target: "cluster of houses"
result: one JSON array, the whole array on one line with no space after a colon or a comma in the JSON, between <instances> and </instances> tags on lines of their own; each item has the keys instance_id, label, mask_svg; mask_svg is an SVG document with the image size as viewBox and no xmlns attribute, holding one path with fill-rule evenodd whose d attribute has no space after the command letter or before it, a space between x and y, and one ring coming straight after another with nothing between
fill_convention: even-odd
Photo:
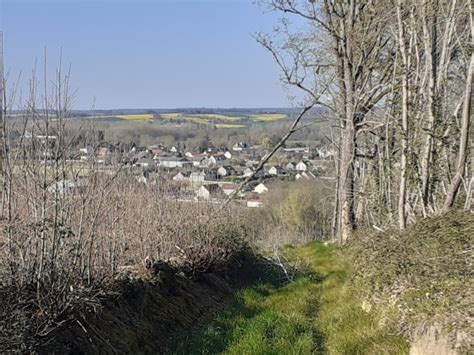
<instances>
[{"instance_id":1,"label":"cluster of houses","mask_svg":"<svg viewBox=\"0 0 474 355\"><path fill-rule=\"evenodd\" d=\"M133 146L128 152L119 154L111 147L105 144L95 149L88 147L80 148L74 158L83 162L93 159L98 164L120 164L130 166L138 172L137 180L143 183L156 183L157 179L166 180L172 191L171 197L186 200L202 200L220 204L229 196L235 193L243 179L253 176L251 183L239 192L239 197L246 202L248 207L262 207L260 196L268 191L268 182L275 179L294 180L306 179L311 180L325 175L334 152L324 149L312 149L305 147L283 148L273 160L280 163L268 164L262 169L256 172L256 168L260 161L267 151L260 147L253 147L246 143L240 142L233 145L232 149L218 149L212 148L202 152L182 151L174 146L169 148L159 145L144 147Z\"/></svg>"}]
</instances>

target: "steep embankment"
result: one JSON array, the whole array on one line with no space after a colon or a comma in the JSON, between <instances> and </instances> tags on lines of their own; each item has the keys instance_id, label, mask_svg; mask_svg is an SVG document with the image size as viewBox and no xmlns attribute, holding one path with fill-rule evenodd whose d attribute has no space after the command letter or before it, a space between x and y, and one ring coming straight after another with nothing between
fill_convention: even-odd
<instances>
[{"instance_id":1,"label":"steep embankment","mask_svg":"<svg viewBox=\"0 0 474 355\"><path fill-rule=\"evenodd\" d=\"M361 285L367 307L372 307L394 313L397 319L398 327L411 342L410 353L415 354L431 354L472 353L474 334L472 325L474 321L473 315L474 303L472 257L472 248L474 244L474 214L458 211L444 216L421 220L403 232L395 231L377 234L360 234L353 241L351 247L352 262L357 273L355 278Z\"/></svg>"},{"instance_id":2,"label":"steep embankment","mask_svg":"<svg viewBox=\"0 0 474 355\"><path fill-rule=\"evenodd\" d=\"M34 351L43 354L124 354L153 354L166 353L179 335L206 324L220 311L233 300L233 293L244 285L258 280L263 270L270 270L267 264L249 252L236 255L225 267L225 271L207 271L188 275L163 263L157 264L150 270L143 270L137 275L133 273L121 280L115 287L115 296L111 296L102 302L100 311L77 312L73 320L66 323L45 338L38 340L39 345Z\"/></svg>"}]
</instances>

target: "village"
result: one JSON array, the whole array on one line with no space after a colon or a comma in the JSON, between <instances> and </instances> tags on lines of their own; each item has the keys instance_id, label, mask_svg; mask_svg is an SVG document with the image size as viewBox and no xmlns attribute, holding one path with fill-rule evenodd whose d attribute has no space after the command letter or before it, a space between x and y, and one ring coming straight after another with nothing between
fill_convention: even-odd
<instances>
[{"instance_id":1,"label":"village","mask_svg":"<svg viewBox=\"0 0 474 355\"><path fill-rule=\"evenodd\" d=\"M333 163L334 151L324 147L314 148L306 146L287 147L279 150L260 171L256 172L256 168L268 150L260 146L253 146L244 142L237 142L230 148L210 148L202 152L182 151L176 146L167 147L158 144L146 147L133 145L128 151L122 152L113 145L102 143L95 148L91 146L80 148L71 155L70 161L85 165L92 163L105 168L119 167L130 170L139 184L158 185L168 198L186 202L204 201L210 203L224 203L230 195L234 195L244 179L252 177L247 185L235 196L238 201L250 208L262 207L263 203L261 196L270 190L273 181L288 181L328 179L334 179ZM86 176L80 179L59 181L48 188L51 192L70 193L88 183Z\"/></svg>"}]
</instances>

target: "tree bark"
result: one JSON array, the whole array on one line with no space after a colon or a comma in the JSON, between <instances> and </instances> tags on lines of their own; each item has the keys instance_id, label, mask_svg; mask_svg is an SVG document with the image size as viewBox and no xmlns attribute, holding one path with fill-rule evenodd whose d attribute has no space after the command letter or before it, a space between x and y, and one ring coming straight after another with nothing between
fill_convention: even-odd
<instances>
[{"instance_id":1,"label":"tree bark","mask_svg":"<svg viewBox=\"0 0 474 355\"><path fill-rule=\"evenodd\" d=\"M468 148L470 123L472 118L473 86L474 64L474 53L471 53L470 63L467 76L466 83L462 116L462 121L460 143L455 173L447 192L442 211L443 213L447 213L453 206L463 178L464 174Z\"/></svg>"},{"instance_id":2,"label":"tree bark","mask_svg":"<svg viewBox=\"0 0 474 355\"><path fill-rule=\"evenodd\" d=\"M409 85L408 78L409 62L407 50L405 42L406 41L404 25L402 15L402 2L399 0L397 4L398 32L399 48L402 61L402 104L401 123L402 129L401 136L402 153L401 151L400 170L399 199L398 203L399 229L406 229L406 200L407 178L407 165L408 143L408 105Z\"/></svg>"}]
</instances>

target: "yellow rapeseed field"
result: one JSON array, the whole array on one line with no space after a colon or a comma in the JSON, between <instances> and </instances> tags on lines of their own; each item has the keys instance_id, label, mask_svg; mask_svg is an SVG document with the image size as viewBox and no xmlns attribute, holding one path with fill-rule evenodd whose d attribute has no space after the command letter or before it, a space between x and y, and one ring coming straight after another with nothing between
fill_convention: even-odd
<instances>
[{"instance_id":1,"label":"yellow rapeseed field","mask_svg":"<svg viewBox=\"0 0 474 355\"><path fill-rule=\"evenodd\" d=\"M256 115L251 115L250 117L257 121L274 121L286 118L287 117L286 114L260 114Z\"/></svg>"},{"instance_id":2,"label":"yellow rapeseed field","mask_svg":"<svg viewBox=\"0 0 474 355\"><path fill-rule=\"evenodd\" d=\"M113 116L115 117L126 120L135 121L152 121L154 117L152 114L136 114L134 115L123 115Z\"/></svg>"},{"instance_id":3,"label":"yellow rapeseed field","mask_svg":"<svg viewBox=\"0 0 474 355\"><path fill-rule=\"evenodd\" d=\"M247 127L245 125L233 124L216 124L216 128L243 128Z\"/></svg>"}]
</instances>

